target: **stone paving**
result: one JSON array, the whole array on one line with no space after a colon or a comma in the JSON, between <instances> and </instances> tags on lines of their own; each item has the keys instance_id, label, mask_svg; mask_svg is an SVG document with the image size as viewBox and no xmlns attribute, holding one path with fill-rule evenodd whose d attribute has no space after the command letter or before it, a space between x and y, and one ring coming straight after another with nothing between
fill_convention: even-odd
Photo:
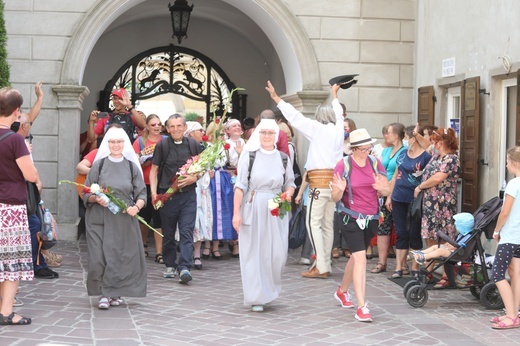
<instances>
[{"instance_id":1,"label":"stone paving","mask_svg":"<svg viewBox=\"0 0 520 346\"><path fill-rule=\"evenodd\" d=\"M403 296L401 287L387 279L393 269L393 259L389 263L389 272L380 274L367 274L367 296L374 323L361 323L354 319L355 310L341 308L332 295L341 279L346 258L335 260L332 275L326 280L301 278L299 273L307 268L298 264L298 252L290 253L283 281L283 290L279 299L268 305L263 313L254 313L242 304L242 296L239 263L225 248L222 252L224 260L203 259L203 270L192 272L194 279L187 285L178 284L177 279L162 279L163 266L153 262L153 248L147 260L148 272L148 296L144 298L129 298L124 305L104 311L97 310L97 297L88 298L84 284L86 273L86 242L60 242L54 250L64 256L59 279L51 280L38 279L21 284L19 297L26 304L15 310L34 319L30 326L0 326L0 345L34 346L65 345L108 345L113 346L158 345L403 345L518 345L520 341L520 329L497 331L491 329L488 320L498 312L484 309L468 290L451 290L429 291L429 300L423 308L411 308ZM378 262L376 258L369 261L369 269Z\"/></svg>"}]
</instances>

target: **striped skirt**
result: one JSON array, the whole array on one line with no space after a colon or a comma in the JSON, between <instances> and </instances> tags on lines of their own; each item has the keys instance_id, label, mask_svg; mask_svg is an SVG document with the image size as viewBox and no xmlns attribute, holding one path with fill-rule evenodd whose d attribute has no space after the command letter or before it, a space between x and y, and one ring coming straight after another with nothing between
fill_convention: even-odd
<instances>
[{"instance_id":1,"label":"striped skirt","mask_svg":"<svg viewBox=\"0 0 520 346\"><path fill-rule=\"evenodd\" d=\"M32 280L34 276L31 247L31 240L26 209L26 205L13 205L0 203L0 282L9 281L28 280Z\"/></svg>"}]
</instances>

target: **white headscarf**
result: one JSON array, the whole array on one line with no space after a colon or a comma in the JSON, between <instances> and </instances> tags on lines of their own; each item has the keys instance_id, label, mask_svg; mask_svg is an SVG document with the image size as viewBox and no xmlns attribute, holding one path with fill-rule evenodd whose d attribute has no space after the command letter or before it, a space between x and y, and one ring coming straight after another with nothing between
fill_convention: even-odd
<instances>
[{"instance_id":1,"label":"white headscarf","mask_svg":"<svg viewBox=\"0 0 520 346\"><path fill-rule=\"evenodd\" d=\"M203 128L199 122L195 121L186 121L187 129L184 134L185 137L189 136L190 133L197 130L202 130Z\"/></svg>"},{"instance_id":2,"label":"white headscarf","mask_svg":"<svg viewBox=\"0 0 520 346\"><path fill-rule=\"evenodd\" d=\"M135 152L128 136L122 128L112 127L105 134L97 152L94 162L107 157L110 155L110 151L108 141L116 139L117 140L124 140L124 146L122 152L123 157L132 162L137 166L142 178L143 174L140 162Z\"/></svg>"},{"instance_id":3,"label":"white headscarf","mask_svg":"<svg viewBox=\"0 0 520 346\"><path fill-rule=\"evenodd\" d=\"M227 132L227 130L229 130L231 126L237 123L241 125L240 121L236 119L232 118L226 122L224 126L226 131L225 136L226 139L230 138Z\"/></svg>"},{"instance_id":4,"label":"white headscarf","mask_svg":"<svg viewBox=\"0 0 520 346\"><path fill-rule=\"evenodd\" d=\"M279 132L279 127L274 119L262 119L253 132L244 147L243 150L251 152L254 151L259 150L261 147L260 135L260 131L265 130L271 130L275 131L274 145L276 149L276 144L278 140Z\"/></svg>"}]
</instances>

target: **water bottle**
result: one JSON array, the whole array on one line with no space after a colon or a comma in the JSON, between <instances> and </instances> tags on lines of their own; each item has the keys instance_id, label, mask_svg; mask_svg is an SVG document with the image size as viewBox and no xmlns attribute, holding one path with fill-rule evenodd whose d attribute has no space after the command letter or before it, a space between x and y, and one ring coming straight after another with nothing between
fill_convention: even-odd
<instances>
[{"instance_id":1,"label":"water bottle","mask_svg":"<svg viewBox=\"0 0 520 346\"><path fill-rule=\"evenodd\" d=\"M502 199L504 198L505 190L507 185L506 180L504 180L501 188L499 192L499 198Z\"/></svg>"},{"instance_id":2,"label":"water bottle","mask_svg":"<svg viewBox=\"0 0 520 346\"><path fill-rule=\"evenodd\" d=\"M117 214L120 210L120 208L109 199L105 194L101 193L99 193L98 196L107 202L107 207L113 214Z\"/></svg>"},{"instance_id":3,"label":"water bottle","mask_svg":"<svg viewBox=\"0 0 520 346\"><path fill-rule=\"evenodd\" d=\"M45 230L44 234L47 240L51 240L54 238L53 237L52 216L49 210L50 209L45 209L44 216L44 230Z\"/></svg>"}]
</instances>

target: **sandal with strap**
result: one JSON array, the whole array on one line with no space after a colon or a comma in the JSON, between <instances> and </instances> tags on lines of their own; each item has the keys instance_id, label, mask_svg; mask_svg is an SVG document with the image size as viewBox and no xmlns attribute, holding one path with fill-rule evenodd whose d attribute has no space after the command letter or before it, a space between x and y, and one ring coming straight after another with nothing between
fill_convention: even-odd
<instances>
[{"instance_id":1,"label":"sandal with strap","mask_svg":"<svg viewBox=\"0 0 520 346\"><path fill-rule=\"evenodd\" d=\"M402 275L410 275L410 270L408 266L404 267L403 267L402 271Z\"/></svg>"},{"instance_id":2,"label":"sandal with strap","mask_svg":"<svg viewBox=\"0 0 520 346\"><path fill-rule=\"evenodd\" d=\"M110 306L110 301L108 297L101 297L98 303L98 309L103 310L108 310Z\"/></svg>"},{"instance_id":3,"label":"sandal with strap","mask_svg":"<svg viewBox=\"0 0 520 346\"><path fill-rule=\"evenodd\" d=\"M202 263L200 258L199 257L195 257L194 260L194 268L198 270L201 270L202 268Z\"/></svg>"},{"instance_id":4,"label":"sandal with strap","mask_svg":"<svg viewBox=\"0 0 520 346\"><path fill-rule=\"evenodd\" d=\"M371 273L377 273L386 272L386 269L387 265L382 263L377 263L377 264L371 271Z\"/></svg>"},{"instance_id":5,"label":"sandal with strap","mask_svg":"<svg viewBox=\"0 0 520 346\"><path fill-rule=\"evenodd\" d=\"M204 248L202 254L202 258L204 259L208 259L210 257L211 253L211 252L210 248Z\"/></svg>"},{"instance_id":6,"label":"sandal with strap","mask_svg":"<svg viewBox=\"0 0 520 346\"><path fill-rule=\"evenodd\" d=\"M110 297L109 300L110 306L120 306L124 301L122 297Z\"/></svg>"},{"instance_id":7,"label":"sandal with strap","mask_svg":"<svg viewBox=\"0 0 520 346\"><path fill-rule=\"evenodd\" d=\"M216 250L211 252L212 258L216 260L222 260L222 256L219 251L220 250Z\"/></svg>"},{"instance_id":8,"label":"sandal with strap","mask_svg":"<svg viewBox=\"0 0 520 346\"><path fill-rule=\"evenodd\" d=\"M403 274L403 270L395 270L393 274L392 273L391 278L402 278Z\"/></svg>"},{"instance_id":9,"label":"sandal with strap","mask_svg":"<svg viewBox=\"0 0 520 346\"><path fill-rule=\"evenodd\" d=\"M149 255L148 247L148 243L145 243L144 245L144 249L145 257L148 257Z\"/></svg>"},{"instance_id":10,"label":"sandal with strap","mask_svg":"<svg viewBox=\"0 0 520 346\"><path fill-rule=\"evenodd\" d=\"M157 254L156 254L155 258L155 262L159 263L160 264L164 264L164 262L163 255L159 253Z\"/></svg>"},{"instance_id":11,"label":"sandal with strap","mask_svg":"<svg viewBox=\"0 0 520 346\"><path fill-rule=\"evenodd\" d=\"M440 280L435 284L433 288L436 289L441 289L450 286L450 284L447 277L443 276L442 276Z\"/></svg>"},{"instance_id":12,"label":"sandal with strap","mask_svg":"<svg viewBox=\"0 0 520 346\"><path fill-rule=\"evenodd\" d=\"M495 316L490 319L491 324L492 323L498 323L502 321L507 316Z\"/></svg>"},{"instance_id":13,"label":"sandal with strap","mask_svg":"<svg viewBox=\"0 0 520 346\"><path fill-rule=\"evenodd\" d=\"M13 311L9 316L4 316L0 313L0 325L26 325L31 324L32 321L31 318L24 317L19 315L20 317L19 321L14 322L13 320L16 315Z\"/></svg>"},{"instance_id":14,"label":"sandal with strap","mask_svg":"<svg viewBox=\"0 0 520 346\"><path fill-rule=\"evenodd\" d=\"M505 319L494 324L492 326L493 329L506 329L519 328L520 326L519 320L518 317L512 318L508 316L506 316ZM506 324L504 321L508 319L512 321L512 324Z\"/></svg>"}]
</instances>

